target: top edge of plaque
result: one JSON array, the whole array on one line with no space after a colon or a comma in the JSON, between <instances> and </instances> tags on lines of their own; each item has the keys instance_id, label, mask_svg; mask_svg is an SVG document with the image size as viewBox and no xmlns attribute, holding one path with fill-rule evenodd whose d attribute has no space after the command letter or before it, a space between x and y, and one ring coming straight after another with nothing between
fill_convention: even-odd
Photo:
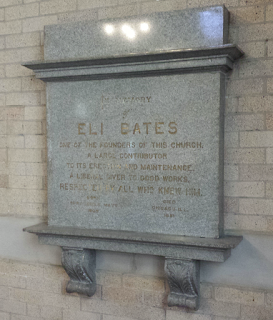
<instances>
[{"instance_id":1,"label":"top edge of plaque","mask_svg":"<svg viewBox=\"0 0 273 320\"><path fill-rule=\"evenodd\" d=\"M54 60L94 58L102 58L112 56L122 56L132 54L140 54L152 52L203 47L216 47L228 43L228 18L229 14L225 6L210 7L193 9L188 9L181 11L161 12L148 15L134 16L124 18L95 21L86 21L55 25L45 26L45 37L44 56L45 60Z\"/></svg>"}]
</instances>

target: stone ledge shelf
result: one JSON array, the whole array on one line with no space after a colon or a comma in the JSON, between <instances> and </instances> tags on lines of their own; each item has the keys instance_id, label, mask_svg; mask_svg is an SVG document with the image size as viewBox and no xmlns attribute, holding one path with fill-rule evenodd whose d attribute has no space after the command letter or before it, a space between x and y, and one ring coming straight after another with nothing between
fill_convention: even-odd
<instances>
[{"instance_id":1,"label":"stone ledge shelf","mask_svg":"<svg viewBox=\"0 0 273 320\"><path fill-rule=\"evenodd\" d=\"M96 286L95 273L95 250L101 250L130 253L155 255L165 257L165 271L170 288L170 293L168 297L168 306L182 306L194 309L198 309L199 301L199 261L204 261L223 262L231 255L231 249L235 248L241 241L242 237L238 236L226 237L216 239L210 238L187 237L174 235L144 233L125 231L106 230L94 229L85 229L70 227L62 227L50 226L46 223L42 223L37 225L25 228L24 231L38 235L40 244L61 246L63 250L62 257L62 263L64 267L71 279L68 284L67 288L67 292L76 292L90 296L94 295Z\"/></svg>"},{"instance_id":2,"label":"stone ledge shelf","mask_svg":"<svg viewBox=\"0 0 273 320\"><path fill-rule=\"evenodd\" d=\"M229 44L216 47L179 50L160 51L155 53L135 54L131 54L127 56L103 58L98 59L94 58L87 60L72 60L26 63L24 66L34 71L37 78L47 82L101 80L105 79L154 76L170 74L192 73L197 72L220 71L225 73L232 69L232 63L243 55L242 50L235 45Z\"/></svg>"}]
</instances>

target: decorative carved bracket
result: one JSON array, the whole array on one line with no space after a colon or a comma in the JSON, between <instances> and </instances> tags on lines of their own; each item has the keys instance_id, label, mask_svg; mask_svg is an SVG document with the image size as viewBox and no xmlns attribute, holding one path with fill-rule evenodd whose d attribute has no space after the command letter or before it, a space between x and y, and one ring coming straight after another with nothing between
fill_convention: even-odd
<instances>
[{"instance_id":1,"label":"decorative carved bracket","mask_svg":"<svg viewBox=\"0 0 273 320\"><path fill-rule=\"evenodd\" d=\"M90 297L96 292L96 276L95 272L96 266L96 254L95 250L89 250L77 248L62 247L62 264L64 268L69 276L71 280L68 282L66 290L69 293L76 292L80 294L86 295Z\"/></svg>"},{"instance_id":2,"label":"decorative carved bracket","mask_svg":"<svg viewBox=\"0 0 273 320\"><path fill-rule=\"evenodd\" d=\"M197 310L199 306L199 267L199 261L191 260L187 260L165 259L165 270L167 277L168 282L170 289L170 293L168 297L168 305L173 306L186 307Z\"/></svg>"}]
</instances>

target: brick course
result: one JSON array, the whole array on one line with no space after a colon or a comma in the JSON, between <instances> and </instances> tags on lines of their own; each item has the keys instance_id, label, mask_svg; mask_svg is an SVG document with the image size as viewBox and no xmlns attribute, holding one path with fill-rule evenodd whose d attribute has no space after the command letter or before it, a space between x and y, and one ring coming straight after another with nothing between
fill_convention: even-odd
<instances>
[{"instance_id":1,"label":"brick course","mask_svg":"<svg viewBox=\"0 0 273 320\"><path fill-rule=\"evenodd\" d=\"M108 286L108 282L102 282L101 288L102 296L99 291L91 298L81 297L75 294L69 295L64 292L64 288L67 282L67 276L61 277L64 273L63 269L57 266L49 266L41 264L26 264L13 260L0 260L0 319L7 317L7 319L33 319L40 320L47 319L70 320L74 319L81 320L129 320L144 319L151 320L155 319L164 320L215 320L272 319L273 311L273 292L265 290L213 284L201 283L201 302L200 309L196 312L181 308L174 307L170 308L166 306L166 297L168 293L168 287L156 295L153 286L139 287L140 283L147 283L147 276L109 272L99 270L97 274L99 283L103 279L118 279L122 280L111 284L116 286ZM137 279L132 283L130 289L122 284L127 282L128 277ZM143 299L145 295L153 297L153 304L148 302L148 306ZM161 283L162 279L149 277L151 283Z\"/></svg>"}]
</instances>

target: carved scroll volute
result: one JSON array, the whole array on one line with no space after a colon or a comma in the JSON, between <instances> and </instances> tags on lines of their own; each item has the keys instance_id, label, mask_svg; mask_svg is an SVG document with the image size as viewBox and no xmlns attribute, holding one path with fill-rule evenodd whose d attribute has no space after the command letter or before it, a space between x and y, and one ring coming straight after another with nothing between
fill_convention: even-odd
<instances>
[{"instance_id":1,"label":"carved scroll volute","mask_svg":"<svg viewBox=\"0 0 273 320\"><path fill-rule=\"evenodd\" d=\"M62 264L65 270L69 276L71 280L68 282L66 290L69 293L76 292L80 294L86 295L90 297L96 292L96 277L95 273L96 263L96 257L95 250L90 250L73 248L63 247L62 250Z\"/></svg>"},{"instance_id":2,"label":"carved scroll volute","mask_svg":"<svg viewBox=\"0 0 273 320\"><path fill-rule=\"evenodd\" d=\"M199 275L199 261L169 259L165 259L165 271L170 289L170 292L168 298L168 305L171 306L187 307L191 309L198 309L199 305L199 282L200 284Z\"/></svg>"}]
</instances>

